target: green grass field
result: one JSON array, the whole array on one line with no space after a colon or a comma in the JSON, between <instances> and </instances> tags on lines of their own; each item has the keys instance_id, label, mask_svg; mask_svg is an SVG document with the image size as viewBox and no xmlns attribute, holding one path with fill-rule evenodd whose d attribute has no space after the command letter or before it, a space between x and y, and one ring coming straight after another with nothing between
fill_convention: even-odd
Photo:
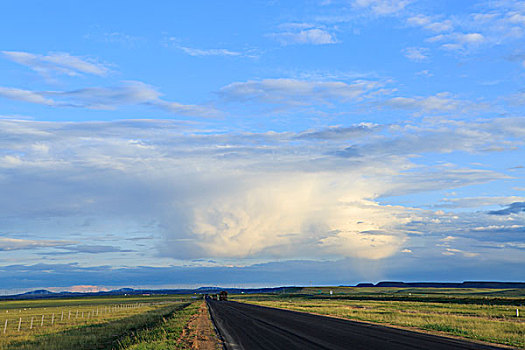
<instances>
[{"instance_id":1,"label":"green grass field","mask_svg":"<svg viewBox=\"0 0 525 350\"><path fill-rule=\"evenodd\" d=\"M182 329L185 318L192 310L195 299L189 296L146 296L142 297L114 297L10 301L0 302L0 349L125 349L137 344L147 342L148 339L155 340L160 339L153 330L160 329L165 333L173 333L165 336L171 340L180 335L178 330ZM160 327L168 322L170 327Z\"/></svg>"},{"instance_id":2,"label":"green grass field","mask_svg":"<svg viewBox=\"0 0 525 350\"><path fill-rule=\"evenodd\" d=\"M450 335L522 348L525 348L525 317L516 317L516 307L525 315L525 290L451 289L407 288L375 288L329 287L315 288L311 287L301 289L292 294L258 295L242 295L232 296L232 300L319 314L404 327L445 335Z\"/></svg>"},{"instance_id":3,"label":"green grass field","mask_svg":"<svg viewBox=\"0 0 525 350\"><path fill-rule=\"evenodd\" d=\"M318 287L294 288L293 293L229 296L233 300L269 306L404 327L433 333L449 335L525 348L525 290L462 289ZM183 330L202 301L194 296L139 296L9 301L0 302L0 349L28 350L33 349L127 349L132 350L187 349L190 343L183 338ZM522 311L522 317L516 317L516 307Z\"/></svg>"},{"instance_id":4,"label":"green grass field","mask_svg":"<svg viewBox=\"0 0 525 350\"><path fill-rule=\"evenodd\" d=\"M196 314L201 303L194 302L163 319L160 323L153 327L142 329L127 336L119 341L120 348L128 350L154 350L177 349L190 349L190 340L183 338L183 330L188 323L192 315Z\"/></svg>"}]
</instances>

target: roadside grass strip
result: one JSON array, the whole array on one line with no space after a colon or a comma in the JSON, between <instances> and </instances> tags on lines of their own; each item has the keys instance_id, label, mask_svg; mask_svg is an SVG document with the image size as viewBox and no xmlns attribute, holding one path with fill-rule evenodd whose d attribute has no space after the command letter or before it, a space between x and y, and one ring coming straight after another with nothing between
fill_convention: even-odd
<instances>
[{"instance_id":1,"label":"roadside grass strip","mask_svg":"<svg viewBox=\"0 0 525 350\"><path fill-rule=\"evenodd\" d=\"M294 297L288 298L262 297L256 298L238 298L237 301L264 306L274 307L303 312L313 313L362 321L366 321L419 329L435 333L447 334L466 338L518 347L525 348L525 318L516 317L516 309L520 305L490 305L433 303L427 302L379 301L362 301L298 298Z\"/></svg>"},{"instance_id":2,"label":"roadside grass strip","mask_svg":"<svg viewBox=\"0 0 525 350\"><path fill-rule=\"evenodd\" d=\"M119 341L120 349L133 350L154 350L177 349L191 349L191 345L189 344L189 340L184 338L184 330L190 320L190 318L198 312L200 303L195 302L171 314L169 317L165 318L155 327L143 329L125 337Z\"/></svg>"},{"instance_id":3,"label":"roadside grass strip","mask_svg":"<svg viewBox=\"0 0 525 350\"><path fill-rule=\"evenodd\" d=\"M68 308L60 307L33 308L24 310L24 317L22 310L10 312L17 315L14 327L10 328L3 333L3 326L0 330L0 349L27 350L48 350L71 349L77 350L90 349L123 349L121 342L147 328L154 328L178 311L183 309L191 303L185 302L170 302L166 301L157 303L138 303L99 305L84 305ZM23 318L24 322L24 328L19 320ZM12 315L7 324L13 319Z\"/></svg>"}]
</instances>

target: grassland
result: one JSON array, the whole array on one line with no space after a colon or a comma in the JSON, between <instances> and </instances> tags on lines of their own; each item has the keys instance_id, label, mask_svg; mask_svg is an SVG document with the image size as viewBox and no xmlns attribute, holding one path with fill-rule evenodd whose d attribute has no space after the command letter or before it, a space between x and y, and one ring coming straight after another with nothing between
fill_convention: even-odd
<instances>
[{"instance_id":1,"label":"grassland","mask_svg":"<svg viewBox=\"0 0 525 350\"><path fill-rule=\"evenodd\" d=\"M167 336L170 340L179 336L186 316L192 312L194 299L187 296L159 296L157 297L117 297L16 301L0 302L0 349L76 349L121 349L130 348L135 344L160 339L155 330L173 334ZM170 327L161 327L167 323Z\"/></svg>"},{"instance_id":2,"label":"grassland","mask_svg":"<svg viewBox=\"0 0 525 350\"><path fill-rule=\"evenodd\" d=\"M521 308L521 312L525 314L525 290L444 289L413 288L409 289L391 288L361 288L339 287L337 288L305 288L294 294L264 295L250 295L234 296L234 300L261 305L364 321L392 325L444 335L449 335L518 347L525 348L525 317L516 318L516 308ZM331 289L333 294L328 294Z\"/></svg>"},{"instance_id":3,"label":"grassland","mask_svg":"<svg viewBox=\"0 0 525 350\"><path fill-rule=\"evenodd\" d=\"M195 302L176 312L172 313L169 317L163 319L156 327L146 328L129 335L119 341L120 348L128 350L154 350L177 349L191 349L191 340L183 336L183 331L190 320L191 316L195 315L203 302L199 303Z\"/></svg>"}]
</instances>

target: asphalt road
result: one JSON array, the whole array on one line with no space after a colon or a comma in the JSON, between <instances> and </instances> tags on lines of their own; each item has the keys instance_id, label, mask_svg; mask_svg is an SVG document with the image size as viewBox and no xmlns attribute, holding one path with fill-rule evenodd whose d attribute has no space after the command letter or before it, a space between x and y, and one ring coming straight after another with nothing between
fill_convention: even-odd
<instances>
[{"instance_id":1,"label":"asphalt road","mask_svg":"<svg viewBox=\"0 0 525 350\"><path fill-rule=\"evenodd\" d=\"M288 350L328 349L332 350L343 349L372 350L376 349L389 350L423 349L428 350L477 349L502 349L459 340L364 323L284 310L228 301L218 301L208 300L209 309L215 325L224 341L226 349L259 350L283 349Z\"/></svg>"}]
</instances>

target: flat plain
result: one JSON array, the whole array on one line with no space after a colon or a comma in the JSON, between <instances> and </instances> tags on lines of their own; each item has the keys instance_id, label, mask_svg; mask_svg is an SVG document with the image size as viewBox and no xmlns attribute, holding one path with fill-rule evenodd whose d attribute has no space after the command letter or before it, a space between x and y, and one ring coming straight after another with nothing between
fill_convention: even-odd
<instances>
[{"instance_id":1,"label":"flat plain","mask_svg":"<svg viewBox=\"0 0 525 350\"><path fill-rule=\"evenodd\" d=\"M370 288L340 287L289 288L287 293L230 295L231 300L347 319L374 323L434 334L455 337L525 349L525 290L519 289ZM151 295L147 296L122 296L0 301L0 350L9 349L21 350L42 349L132 349L136 350L157 349L190 349L196 337L188 326L204 306L200 295ZM521 312L520 318L516 316L516 308Z\"/></svg>"},{"instance_id":2,"label":"flat plain","mask_svg":"<svg viewBox=\"0 0 525 350\"><path fill-rule=\"evenodd\" d=\"M479 341L505 345L518 348L525 348L525 317L516 317L516 308L525 315L525 290L515 289L469 289L393 288L314 287L301 289L289 294L247 295L235 296L234 300L259 305L286 309L394 326L440 335L459 337Z\"/></svg>"},{"instance_id":3,"label":"flat plain","mask_svg":"<svg viewBox=\"0 0 525 350\"><path fill-rule=\"evenodd\" d=\"M182 337L183 330L192 315L197 313L200 296L170 296L137 296L33 300L0 301L0 349L115 349L164 349L168 346L172 348L185 349L191 347Z\"/></svg>"}]
</instances>

